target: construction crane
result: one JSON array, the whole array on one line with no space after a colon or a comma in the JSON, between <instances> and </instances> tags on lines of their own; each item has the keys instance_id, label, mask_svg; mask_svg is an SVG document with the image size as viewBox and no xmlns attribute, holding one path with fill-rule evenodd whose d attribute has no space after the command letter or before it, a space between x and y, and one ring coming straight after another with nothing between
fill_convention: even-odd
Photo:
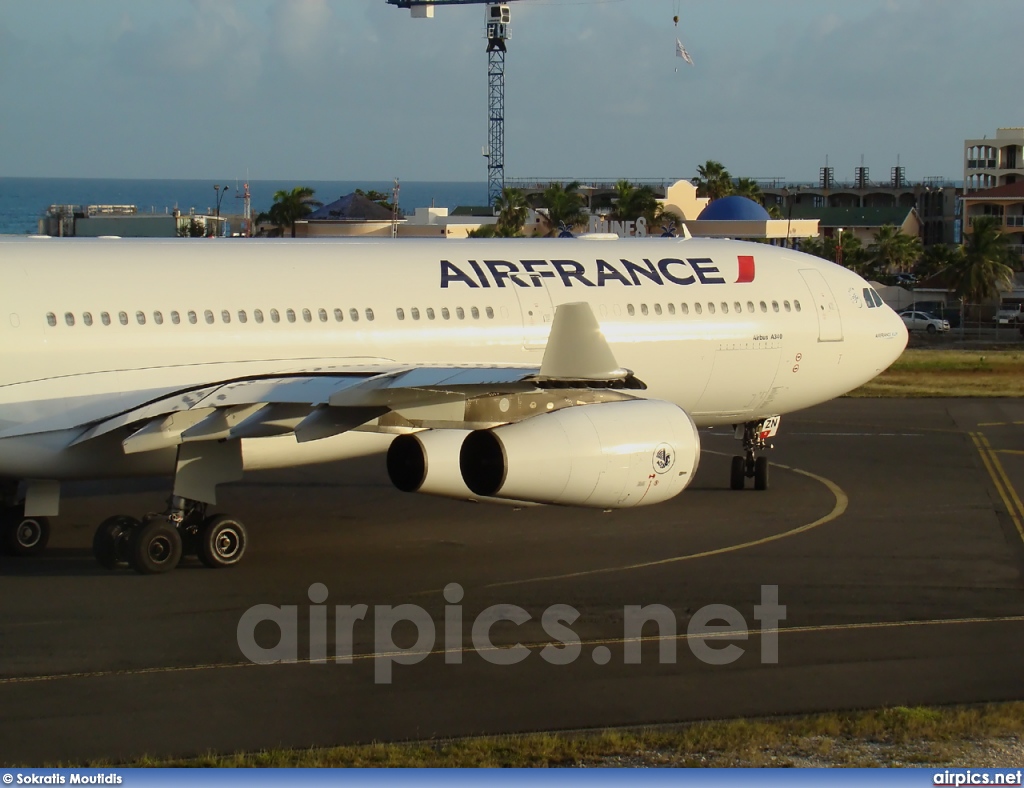
<instances>
[{"instance_id":1,"label":"construction crane","mask_svg":"<svg viewBox=\"0 0 1024 788\"><path fill-rule=\"evenodd\" d=\"M488 70L488 144L483 150L488 163L488 205L494 206L504 187L504 102L506 42L511 36L509 0L504 3L495 3L490 0L386 0L386 2L399 8L409 8L413 18L433 18L434 6L485 4L485 33L487 42Z\"/></svg>"}]
</instances>

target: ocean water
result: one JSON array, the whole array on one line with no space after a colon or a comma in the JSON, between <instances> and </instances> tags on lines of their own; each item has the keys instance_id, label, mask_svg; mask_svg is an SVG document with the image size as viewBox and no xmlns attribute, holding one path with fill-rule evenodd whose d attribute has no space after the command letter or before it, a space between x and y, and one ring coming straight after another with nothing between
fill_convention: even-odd
<instances>
[{"instance_id":1,"label":"ocean water","mask_svg":"<svg viewBox=\"0 0 1024 788\"><path fill-rule=\"evenodd\" d=\"M216 201L215 183L230 185L221 203L221 215L242 214L241 181L236 185L234 181L154 179L131 179L16 178L0 177L0 234L31 234L38 231L38 220L52 204L80 205L97 204L134 204L142 212L169 213L177 207L181 212L214 213ZM415 208L432 206L453 208L460 205L487 205L487 185L483 182L401 182L399 203L402 210L411 216ZM364 191L375 190L391 195L393 181L252 181L250 188L254 216L272 206L274 192L300 185L312 187L318 200L329 203L361 187Z\"/></svg>"}]
</instances>

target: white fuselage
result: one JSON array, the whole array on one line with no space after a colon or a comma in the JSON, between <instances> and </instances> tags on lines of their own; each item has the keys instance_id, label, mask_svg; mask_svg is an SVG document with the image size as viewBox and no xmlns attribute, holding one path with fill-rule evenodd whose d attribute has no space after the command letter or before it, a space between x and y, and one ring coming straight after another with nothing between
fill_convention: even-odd
<instances>
[{"instance_id":1,"label":"white fuselage","mask_svg":"<svg viewBox=\"0 0 1024 788\"><path fill-rule=\"evenodd\" d=\"M173 452L155 452L123 462L113 454L91 457L87 450L65 450L87 426L187 386L325 366L400 363L540 365L555 305L588 301L617 360L648 386L642 395L679 404L699 426L742 423L811 406L855 389L891 364L906 346L906 331L899 317L866 294L870 286L851 271L793 251L738 241L656 238L641 240L299 241L15 239L0 241L0 477L59 478L161 473L173 471ZM386 446L387 436L341 436L299 445L291 436L247 440L243 445L246 467L275 467L335 459Z\"/></svg>"}]
</instances>

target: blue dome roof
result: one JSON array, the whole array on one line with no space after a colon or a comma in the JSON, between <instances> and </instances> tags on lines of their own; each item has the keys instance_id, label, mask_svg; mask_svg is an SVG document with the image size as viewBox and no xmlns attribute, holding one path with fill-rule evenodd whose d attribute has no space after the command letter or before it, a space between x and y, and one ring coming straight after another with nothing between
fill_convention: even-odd
<instances>
[{"instance_id":1,"label":"blue dome roof","mask_svg":"<svg viewBox=\"0 0 1024 788\"><path fill-rule=\"evenodd\" d=\"M712 200L703 210L696 219L701 220L728 221L764 221L770 218L766 210L758 203L748 198L736 195Z\"/></svg>"}]
</instances>

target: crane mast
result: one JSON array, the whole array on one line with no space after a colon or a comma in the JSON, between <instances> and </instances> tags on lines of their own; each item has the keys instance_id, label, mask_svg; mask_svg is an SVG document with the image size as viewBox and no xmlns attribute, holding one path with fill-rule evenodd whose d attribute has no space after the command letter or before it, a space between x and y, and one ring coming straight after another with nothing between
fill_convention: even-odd
<instances>
[{"instance_id":1,"label":"crane mast","mask_svg":"<svg viewBox=\"0 0 1024 788\"><path fill-rule=\"evenodd\" d=\"M495 3L490 0L386 0L386 2L399 8L408 8L414 18L432 18L435 6L485 4L485 36L487 41L488 75L488 143L484 148L484 155L487 160L488 205L494 206L504 187L504 132L505 58L507 51L506 41L510 38L511 31L509 2Z\"/></svg>"}]
</instances>

